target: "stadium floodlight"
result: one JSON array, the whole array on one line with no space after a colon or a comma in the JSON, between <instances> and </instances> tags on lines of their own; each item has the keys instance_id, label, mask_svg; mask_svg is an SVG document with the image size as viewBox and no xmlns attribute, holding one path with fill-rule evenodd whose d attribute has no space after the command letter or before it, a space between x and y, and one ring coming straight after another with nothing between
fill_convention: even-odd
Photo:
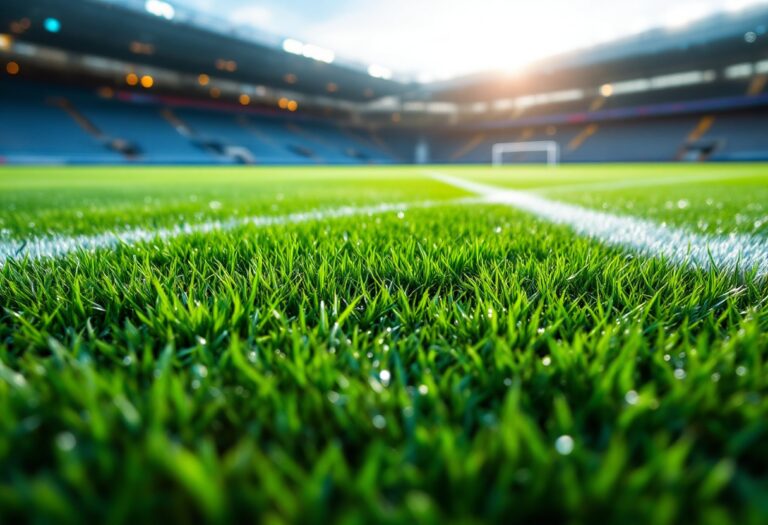
<instances>
[{"instance_id":1,"label":"stadium floodlight","mask_svg":"<svg viewBox=\"0 0 768 525\"><path fill-rule=\"evenodd\" d=\"M322 62L330 64L335 61L335 54L333 51L311 44L306 44L298 40L292 38L288 38L283 41L282 47L285 52L310 58Z\"/></svg>"},{"instance_id":2,"label":"stadium floodlight","mask_svg":"<svg viewBox=\"0 0 768 525\"><path fill-rule=\"evenodd\" d=\"M333 51L317 46L310 44L304 44L302 52L303 56L309 58L322 62L327 63L332 63L335 59L335 54Z\"/></svg>"},{"instance_id":3,"label":"stadium floodlight","mask_svg":"<svg viewBox=\"0 0 768 525\"><path fill-rule=\"evenodd\" d=\"M301 55L303 51L304 46L302 42L295 39L289 38L284 40L282 46L284 51L292 54Z\"/></svg>"},{"instance_id":4,"label":"stadium floodlight","mask_svg":"<svg viewBox=\"0 0 768 525\"><path fill-rule=\"evenodd\" d=\"M44 20L43 26L47 32L54 33L58 33L61 29L61 22L57 18L49 17Z\"/></svg>"},{"instance_id":5,"label":"stadium floodlight","mask_svg":"<svg viewBox=\"0 0 768 525\"><path fill-rule=\"evenodd\" d=\"M368 67L368 74L373 77L388 80L392 78L392 71L386 67L374 64L373 64Z\"/></svg>"},{"instance_id":6,"label":"stadium floodlight","mask_svg":"<svg viewBox=\"0 0 768 525\"><path fill-rule=\"evenodd\" d=\"M537 141L533 142L523 142L497 143L492 146L492 160L493 166L501 166L503 163L504 155L511 153L540 152L546 153L547 157L547 164L550 166L558 166L560 159L560 151L559 144L554 141Z\"/></svg>"},{"instance_id":7,"label":"stadium floodlight","mask_svg":"<svg viewBox=\"0 0 768 525\"><path fill-rule=\"evenodd\" d=\"M175 9L170 3L160 0L147 0L145 3L145 10L151 14L172 21L175 16Z\"/></svg>"}]
</instances>

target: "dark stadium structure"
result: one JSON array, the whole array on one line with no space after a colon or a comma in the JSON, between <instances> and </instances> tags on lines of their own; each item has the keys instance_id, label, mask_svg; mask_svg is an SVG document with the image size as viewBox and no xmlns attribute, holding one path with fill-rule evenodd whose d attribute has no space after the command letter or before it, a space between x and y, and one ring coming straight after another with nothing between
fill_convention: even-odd
<instances>
[{"instance_id":1,"label":"dark stadium structure","mask_svg":"<svg viewBox=\"0 0 768 525\"><path fill-rule=\"evenodd\" d=\"M0 87L0 163L288 164L490 163L493 143L546 140L559 143L563 162L768 161L768 9L763 6L707 18L679 30L657 29L602 46L540 61L518 75L486 74L428 84L371 74L364 65L286 52L281 39L210 20L193 12L177 11L173 19L148 12L144 2L88 0L80 2L5 0L0 7L0 55L3 65ZM536 153L511 155L510 162L540 162Z\"/></svg>"}]
</instances>

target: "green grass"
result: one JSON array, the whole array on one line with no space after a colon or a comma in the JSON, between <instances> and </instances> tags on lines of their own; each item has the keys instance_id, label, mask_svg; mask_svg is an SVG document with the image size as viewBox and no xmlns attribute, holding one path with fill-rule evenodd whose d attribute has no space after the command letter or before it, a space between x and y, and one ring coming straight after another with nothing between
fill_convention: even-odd
<instances>
[{"instance_id":1,"label":"green grass","mask_svg":"<svg viewBox=\"0 0 768 525\"><path fill-rule=\"evenodd\" d=\"M238 522L283 523L766 523L768 513L768 282L747 276L681 268L600 245L503 205L459 206L448 201L467 194L424 177L417 168L281 169L5 169L0 172L0 226L6 239L48 234L96 233L116 228L157 227L204 220L386 202L447 201L438 207L264 228L248 227L44 260L9 261L0 271L0 521L46 523ZM553 198L716 233L716 229L764 235L768 184L768 166L641 166L503 169L443 168L452 174L516 188L541 190ZM565 190L564 185L695 175L720 171L728 180L605 190ZM658 203L688 199L690 207L662 209ZM749 228L734 217L748 214Z\"/></svg>"}]
</instances>

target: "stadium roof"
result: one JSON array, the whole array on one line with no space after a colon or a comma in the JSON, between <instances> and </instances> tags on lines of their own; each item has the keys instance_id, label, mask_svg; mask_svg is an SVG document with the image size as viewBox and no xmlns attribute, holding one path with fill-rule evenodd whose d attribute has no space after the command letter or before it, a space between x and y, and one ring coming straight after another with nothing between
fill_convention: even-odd
<instances>
[{"instance_id":1,"label":"stadium roof","mask_svg":"<svg viewBox=\"0 0 768 525\"><path fill-rule=\"evenodd\" d=\"M391 71L371 69L370 64L346 60L330 50L239 24L161 0L83 0L75 3L56 0L6 0L0 7L0 25L12 28L18 20L27 17L35 22L15 36L19 40L91 55L113 58L128 67L132 64L155 66L196 76L202 73L245 85L264 86L345 101L362 102L394 96L462 102L490 100L520 91L541 92L550 89L569 88L585 74L591 84L641 76L647 73L660 74L716 65L727 65L728 60L739 58L762 60L768 53L768 6L754 6L693 21L682 27L650 30L621 40L544 59L530 66L531 75L478 74L422 86L391 76ZM392 31L392 41L398 38L397 31ZM49 21L55 22L55 27L46 26Z\"/></svg>"},{"instance_id":2,"label":"stadium roof","mask_svg":"<svg viewBox=\"0 0 768 525\"><path fill-rule=\"evenodd\" d=\"M285 51L282 40L253 29L234 30L198 13L173 7L167 12L164 7L171 5L159 0L84 0L76 2L63 2L56 0L6 0L0 4L0 25L13 28L16 21L26 18L35 22L14 32L16 39L80 53L112 58L129 63L155 66L196 75L205 74L243 83L289 89L303 93L328 96L345 100L362 101L400 93L409 88L405 84L384 78L374 78L363 66L334 59L330 64L321 53L312 59L312 49L298 54ZM46 25L52 20L55 25Z\"/></svg>"}]
</instances>

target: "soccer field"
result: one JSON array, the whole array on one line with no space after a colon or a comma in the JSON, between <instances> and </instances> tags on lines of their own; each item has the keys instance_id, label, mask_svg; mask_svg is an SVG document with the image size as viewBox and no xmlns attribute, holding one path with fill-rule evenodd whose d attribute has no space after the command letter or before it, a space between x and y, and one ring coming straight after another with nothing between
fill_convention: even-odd
<instances>
[{"instance_id":1,"label":"soccer field","mask_svg":"<svg viewBox=\"0 0 768 525\"><path fill-rule=\"evenodd\" d=\"M768 165L709 165L531 167L169 168L1 168L0 181L0 521L132 523L155 521L297 523L525 522L530 523L766 523L768 509Z\"/></svg>"}]
</instances>

